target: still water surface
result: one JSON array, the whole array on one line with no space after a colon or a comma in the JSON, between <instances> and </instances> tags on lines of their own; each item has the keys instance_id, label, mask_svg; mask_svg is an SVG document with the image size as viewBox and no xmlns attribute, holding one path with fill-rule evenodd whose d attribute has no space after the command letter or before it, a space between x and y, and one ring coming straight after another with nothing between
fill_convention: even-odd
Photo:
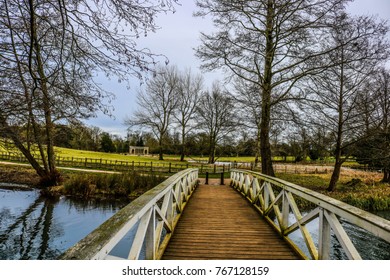
<instances>
[{"instance_id":1,"label":"still water surface","mask_svg":"<svg viewBox=\"0 0 390 280\"><path fill-rule=\"evenodd\" d=\"M359 253L363 260L390 260L390 243L388 243L382 239L378 238L367 231L344 220L340 220L341 224ZM348 258L336 236L331 229L331 238L330 255L331 259L342 260L347 260ZM307 256L310 256L303 237L299 230L295 232L289 235L289 236ZM317 218L306 225L306 226L312 237L318 249L318 237L319 219ZM373 213L390 221L390 211L380 211L382 212ZM303 217L307 213L302 213Z\"/></svg>"},{"instance_id":2,"label":"still water surface","mask_svg":"<svg viewBox=\"0 0 390 280\"><path fill-rule=\"evenodd\" d=\"M40 196L38 191L32 189L12 188L6 189L0 187L0 259L55 259L67 249L76 243L96 228L120 209L128 203L124 202L115 202L83 201L62 197L56 200L43 198Z\"/></svg>"},{"instance_id":3,"label":"still water surface","mask_svg":"<svg viewBox=\"0 0 390 280\"><path fill-rule=\"evenodd\" d=\"M127 202L117 202L82 201L64 197L54 200L42 198L36 190L16 187L6 188L0 186L0 260L11 259L55 259L66 250L84 237L127 204ZM364 231L346 223L345 227L353 242L358 247L363 259L375 259L390 260L390 244L369 235ZM334 259L344 259L345 255L334 237L331 252ZM308 227L315 239L318 226L314 220ZM390 211L376 213L390 221ZM298 243L303 244L303 238L299 234L291 237Z\"/></svg>"}]
</instances>

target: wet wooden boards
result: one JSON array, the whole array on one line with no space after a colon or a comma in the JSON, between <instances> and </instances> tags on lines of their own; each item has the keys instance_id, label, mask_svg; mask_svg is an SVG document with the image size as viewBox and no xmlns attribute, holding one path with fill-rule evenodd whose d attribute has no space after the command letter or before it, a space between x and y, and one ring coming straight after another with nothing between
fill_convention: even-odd
<instances>
[{"instance_id":1,"label":"wet wooden boards","mask_svg":"<svg viewBox=\"0 0 390 280\"><path fill-rule=\"evenodd\" d=\"M271 260L278 259L299 259L298 255L283 240L266 222L254 208L238 193L228 186L210 185L200 185L195 191L192 197L189 201L182 215L171 239L165 251L162 259L180 259L184 260L199 259L221 259L225 260L234 259L267 259Z\"/></svg>"}]
</instances>

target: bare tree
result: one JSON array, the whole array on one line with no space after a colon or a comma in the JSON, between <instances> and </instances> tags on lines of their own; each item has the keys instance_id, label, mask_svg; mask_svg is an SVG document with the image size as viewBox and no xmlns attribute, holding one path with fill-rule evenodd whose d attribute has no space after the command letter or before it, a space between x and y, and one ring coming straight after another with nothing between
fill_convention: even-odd
<instances>
[{"instance_id":1,"label":"bare tree","mask_svg":"<svg viewBox=\"0 0 390 280\"><path fill-rule=\"evenodd\" d=\"M159 143L159 160L163 160L163 141L173 120L173 115L178 103L178 90L179 78L177 68L173 66L165 67L158 67L155 76L151 79L147 81L145 90L140 91L137 97L138 109L134 112L132 116L126 119L125 123L130 126L137 126L141 128L149 128L157 138Z\"/></svg>"},{"instance_id":2,"label":"bare tree","mask_svg":"<svg viewBox=\"0 0 390 280\"><path fill-rule=\"evenodd\" d=\"M356 144L354 153L359 163L368 165L373 168L381 169L384 175L382 181L389 183L390 181L390 153L389 149L390 141L390 75L389 69L381 68L374 72L370 80L366 82L365 86L360 94L358 105L361 112L362 120L364 124L365 135L364 140Z\"/></svg>"},{"instance_id":3,"label":"bare tree","mask_svg":"<svg viewBox=\"0 0 390 280\"><path fill-rule=\"evenodd\" d=\"M353 18L344 13L336 13L328 37L323 42L325 49L335 49L329 53L322 59L327 59L332 66L316 76L311 77L307 90L315 94L311 101L313 110L309 112L315 123L325 128L333 134L335 165L327 191L333 191L339 178L341 167L350 154L351 148L363 136L366 125L362 120L361 116L363 112L358 108L359 92L364 88L364 84L379 65L387 59L389 46L385 39L388 28L384 22L377 22L372 18L365 16Z\"/></svg>"},{"instance_id":4,"label":"bare tree","mask_svg":"<svg viewBox=\"0 0 390 280\"><path fill-rule=\"evenodd\" d=\"M108 110L101 101L103 97L109 97L111 94L100 87L93 78L99 73L111 77L116 77L120 81L125 81L131 76L141 77L154 63L156 56L147 49L141 49L136 46L136 38L156 29L154 19L159 12L173 10L172 4L177 0L164 0L157 3L150 0L143 1L135 0L82 0L78 1L32 0L23 1L11 0L0 0L0 101L2 108L0 115L0 128L6 136L13 140L16 146L24 155L42 178L43 183L54 186L59 180L59 175L56 169L53 140L54 124L58 119L90 117L97 109ZM44 129L44 136L39 132ZM36 146L37 152L33 151Z\"/></svg>"},{"instance_id":5,"label":"bare tree","mask_svg":"<svg viewBox=\"0 0 390 280\"><path fill-rule=\"evenodd\" d=\"M382 67L373 73L373 78L368 84L370 88L362 93L366 94L370 92L372 93L371 97L367 101L371 105L369 109L362 111L369 114L364 118L366 125L367 123L366 127L371 126L371 128L377 129L378 128L389 133L390 133L390 69Z\"/></svg>"},{"instance_id":6,"label":"bare tree","mask_svg":"<svg viewBox=\"0 0 390 280\"><path fill-rule=\"evenodd\" d=\"M174 114L174 116L181 129L181 155L180 160L184 162L185 152L185 144L187 136L193 127L193 122L198 104L201 92L203 88L203 77L199 74L194 76L190 70L186 70L183 74L180 74L177 92L178 96L178 104Z\"/></svg>"},{"instance_id":7,"label":"bare tree","mask_svg":"<svg viewBox=\"0 0 390 280\"><path fill-rule=\"evenodd\" d=\"M198 118L197 116L198 128L203 131L208 135L209 143L209 156L208 163L215 163L216 149L219 142L227 135L234 131L235 131L237 123L235 119L234 105L233 98L227 93L222 90L220 85L215 81L210 92L207 91L202 94L197 110Z\"/></svg>"},{"instance_id":8,"label":"bare tree","mask_svg":"<svg viewBox=\"0 0 390 280\"><path fill-rule=\"evenodd\" d=\"M267 0L249 1L205 0L197 0L197 5L201 10L195 15L202 16L211 16L218 31L209 35L202 33L201 38L202 44L197 50L197 56L202 60L204 69L210 70L223 67L233 77L237 76L257 86L259 90L257 99L261 100L261 120L260 127L262 172L269 175L274 175L270 142L271 114L277 104L296 98L301 98L302 92L294 86L304 77L317 72L323 67L320 57L329 50L320 50L318 38L323 31L324 24L328 19L328 14L335 9L342 9L347 0L320 0L310 1L306 0L286 1Z\"/></svg>"},{"instance_id":9,"label":"bare tree","mask_svg":"<svg viewBox=\"0 0 390 280\"><path fill-rule=\"evenodd\" d=\"M259 161L261 145L260 137L261 127L261 101L258 97L260 88L255 84L249 83L242 79L235 79L234 88L234 98L240 105L238 109L240 118L240 122L242 126L249 130L253 130L256 136L255 157L255 165L257 165Z\"/></svg>"}]
</instances>

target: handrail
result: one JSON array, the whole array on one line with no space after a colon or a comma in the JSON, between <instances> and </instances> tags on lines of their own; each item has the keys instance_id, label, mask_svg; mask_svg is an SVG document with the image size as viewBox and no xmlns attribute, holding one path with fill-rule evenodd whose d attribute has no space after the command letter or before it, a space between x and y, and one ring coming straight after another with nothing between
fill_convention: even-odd
<instances>
[{"instance_id":1,"label":"handrail","mask_svg":"<svg viewBox=\"0 0 390 280\"><path fill-rule=\"evenodd\" d=\"M187 202L197 185L198 181L198 169L191 168L180 172L172 176L154 188L150 190L138 198L122 209L90 234L65 252L59 259L160 259L181 214ZM122 251L125 247L125 257L122 252L118 256L118 246Z\"/></svg>"},{"instance_id":2,"label":"handrail","mask_svg":"<svg viewBox=\"0 0 390 280\"><path fill-rule=\"evenodd\" d=\"M281 235L304 259L330 259L331 232L332 230L343 249L349 259L361 259L361 257L342 225L340 219L345 220L366 230L376 236L390 243L390 221L377 216L352 206L332 198L283 180L272 177L256 172L232 169L231 172L231 185L250 201L255 207L264 217ZM298 206L294 197L306 200L316 206L316 207L306 214L302 214ZM303 236L308 254L303 251L288 235L299 230ZM313 236L306 226L309 223L318 218L318 247L313 240Z\"/></svg>"}]
</instances>

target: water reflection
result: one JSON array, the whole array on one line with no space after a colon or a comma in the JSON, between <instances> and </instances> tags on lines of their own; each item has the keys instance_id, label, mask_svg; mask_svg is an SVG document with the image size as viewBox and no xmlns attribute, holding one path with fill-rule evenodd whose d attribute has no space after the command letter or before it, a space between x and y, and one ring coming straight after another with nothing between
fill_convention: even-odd
<instances>
[{"instance_id":1,"label":"water reflection","mask_svg":"<svg viewBox=\"0 0 390 280\"><path fill-rule=\"evenodd\" d=\"M390 260L390 243L375 236L362 228L347 222L346 220L341 220L340 222L349 237L362 258L365 260ZM330 258L336 260L346 260L348 258L335 233L331 229L331 235ZM308 257L310 254L300 230L298 230L288 235ZM306 227L310 233L317 248L318 248L318 242L319 236L318 232L319 228L319 217L306 224ZM389 219L390 217L390 211L384 211L375 214L384 218ZM290 220L295 221L293 214L290 214ZM303 216L307 214L304 212Z\"/></svg>"},{"instance_id":2,"label":"water reflection","mask_svg":"<svg viewBox=\"0 0 390 280\"><path fill-rule=\"evenodd\" d=\"M0 259L54 259L71 246L77 242L110 217L122 207L128 203L124 201L120 202L100 201L96 200L87 202L80 200L73 200L63 197L60 199L49 199L41 197L35 190L20 190L0 189Z\"/></svg>"}]
</instances>

